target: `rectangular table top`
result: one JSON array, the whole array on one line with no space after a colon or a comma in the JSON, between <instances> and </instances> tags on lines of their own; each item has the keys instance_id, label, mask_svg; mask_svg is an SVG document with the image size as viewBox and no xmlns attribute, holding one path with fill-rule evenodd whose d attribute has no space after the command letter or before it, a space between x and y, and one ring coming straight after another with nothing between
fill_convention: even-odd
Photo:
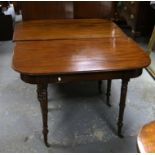
<instances>
[{"instance_id":1,"label":"rectangular table top","mask_svg":"<svg viewBox=\"0 0 155 155\"><path fill-rule=\"evenodd\" d=\"M26 21L19 23L16 24L15 31L13 39L15 41L19 41L38 40L43 40L62 39L71 39L90 38L95 38L114 37L120 37L126 36L117 25L109 20L101 19L68 19L62 20L58 19L56 20L40 20Z\"/></svg>"},{"instance_id":2,"label":"rectangular table top","mask_svg":"<svg viewBox=\"0 0 155 155\"><path fill-rule=\"evenodd\" d=\"M58 74L83 73L100 72L115 71L124 70L137 69L145 67L150 64L150 60L148 56L132 39L119 37L114 38L108 37L110 38L94 39L76 39L68 40L70 39L65 40L31 41L27 41L17 42L15 48L13 58L13 68L17 71L21 73L33 75L39 75Z\"/></svg>"}]
</instances>

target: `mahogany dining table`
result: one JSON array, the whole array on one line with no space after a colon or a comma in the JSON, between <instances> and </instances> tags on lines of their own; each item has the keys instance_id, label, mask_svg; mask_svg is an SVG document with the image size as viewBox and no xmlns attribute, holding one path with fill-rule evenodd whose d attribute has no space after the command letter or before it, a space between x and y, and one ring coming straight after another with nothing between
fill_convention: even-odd
<instances>
[{"instance_id":1,"label":"mahogany dining table","mask_svg":"<svg viewBox=\"0 0 155 155\"><path fill-rule=\"evenodd\" d=\"M142 74L142 70L150 64L150 58L145 52L114 23L110 20L100 19L59 19L55 20L38 20L26 21L16 24L13 40L15 44L12 61L12 65L13 69L20 73L20 77L24 82L37 85L37 91L38 97L41 107L43 123L43 132L45 145L49 147L48 138L48 93L47 88L49 83L60 83L84 80L106 80L121 79L122 81L119 108L118 123L117 121L118 129L118 136L123 138L122 134L123 118L124 113L127 90L128 81L132 78L138 77Z\"/></svg>"}]
</instances>

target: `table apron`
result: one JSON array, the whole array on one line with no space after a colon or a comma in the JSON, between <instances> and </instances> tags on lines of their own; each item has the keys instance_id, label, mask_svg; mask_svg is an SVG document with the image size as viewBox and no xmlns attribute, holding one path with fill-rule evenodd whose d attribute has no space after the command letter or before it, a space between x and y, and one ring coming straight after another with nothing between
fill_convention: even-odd
<instances>
[{"instance_id":1,"label":"table apron","mask_svg":"<svg viewBox=\"0 0 155 155\"><path fill-rule=\"evenodd\" d=\"M35 75L21 74L21 78L24 82L32 84L49 83L61 83L77 81L94 80L100 80L117 79L128 79L137 77L141 75L142 73L142 69L138 69L134 70L129 70L119 71L101 72L85 73L81 73L63 74L45 75Z\"/></svg>"}]
</instances>

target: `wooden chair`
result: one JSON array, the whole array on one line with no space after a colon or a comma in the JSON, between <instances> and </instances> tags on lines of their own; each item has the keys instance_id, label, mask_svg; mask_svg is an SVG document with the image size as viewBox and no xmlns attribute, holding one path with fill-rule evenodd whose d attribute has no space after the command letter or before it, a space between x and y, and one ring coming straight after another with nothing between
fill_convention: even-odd
<instances>
[{"instance_id":1,"label":"wooden chair","mask_svg":"<svg viewBox=\"0 0 155 155\"><path fill-rule=\"evenodd\" d=\"M143 126L138 135L137 142L138 147L138 151L142 153L155 153L155 121L151 122Z\"/></svg>"}]
</instances>

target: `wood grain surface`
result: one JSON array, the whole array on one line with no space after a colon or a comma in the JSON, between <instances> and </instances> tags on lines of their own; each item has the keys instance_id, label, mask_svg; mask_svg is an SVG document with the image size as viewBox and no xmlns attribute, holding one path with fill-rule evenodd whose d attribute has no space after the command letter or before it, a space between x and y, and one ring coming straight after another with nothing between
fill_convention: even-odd
<instances>
[{"instance_id":1,"label":"wood grain surface","mask_svg":"<svg viewBox=\"0 0 155 155\"><path fill-rule=\"evenodd\" d=\"M12 64L12 67L21 74L21 79L26 82L40 85L44 89L38 89L41 103L43 122L43 127L44 141L47 147L48 146L47 135L48 131L47 120L48 105L47 98L47 84L52 83L67 82L71 81L88 79L95 80L112 79L117 78L122 79L122 83L120 103L120 108L118 122L118 135L122 137L123 115L124 111L128 80L132 77L137 77L142 73L142 69L150 64L150 60L148 55L132 40L125 35L115 24L107 20L79 20L56 20L36 21L24 22L17 24L14 36L15 45Z\"/></svg>"},{"instance_id":2,"label":"wood grain surface","mask_svg":"<svg viewBox=\"0 0 155 155\"><path fill-rule=\"evenodd\" d=\"M139 151L142 153L155 153L155 121L151 122L143 126L143 127L140 131L137 139Z\"/></svg>"},{"instance_id":3,"label":"wood grain surface","mask_svg":"<svg viewBox=\"0 0 155 155\"><path fill-rule=\"evenodd\" d=\"M90 38L95 38L114 37L120 37L118 36L124 37L126 36L121 30L118 26L109 20L99 19L67 19L63 20L57 19L59 20L41 20L27 21L16 24L15 32L14 35L13 40L16 41L38 40L43 40L62 39L71 39Z\"/></svg>"},{"instance_id":4,"label":"wood grain surface","mask_svg":"<svg viewBox=\"0 0 155 155\"><path fill-rule=\"evenodd\" d=\"M111 19L113 17L114 9L115 11L114 4L116 4L112 1L75 1L73 2L74 10L74 18L77 19L77 18L80 19L97 18L106 18Z\"/></svg>"},{"instance_id":5,"label":"wood grain surface","mask_svg":"<svg viewBox=\"0 0 155 155\"><path fill-rule=\"evenodd\" d=\"M74 14L73 13L73 2L71 1L17 1L12 3L16 4L15 5L15 9L17 10L21 10L22 12L22 16L24 21L29 20L47 19L68 19L73 18Z\"/></svg>"},{"instance_id":6,"label":"wood grain surface","mask_svg":"<svg viewBox=\"0 0 155 155\"><path fill-rule=\"evenodd\" d=\"M148 55L133 41L129 38L121 38L117 37L115 38L89 39L71 40L63 40L41 41L37 41L17 42L15 48L13 59L13 63L12 65L15 70L21 73L27 74L40 75L45 74L49 74L66 73L64 74L73 73L78 73L85 72L83 73L98 72L113 71L135 69L142 68L148 66L150 62Z\"/></svg>"}]
</instances>

